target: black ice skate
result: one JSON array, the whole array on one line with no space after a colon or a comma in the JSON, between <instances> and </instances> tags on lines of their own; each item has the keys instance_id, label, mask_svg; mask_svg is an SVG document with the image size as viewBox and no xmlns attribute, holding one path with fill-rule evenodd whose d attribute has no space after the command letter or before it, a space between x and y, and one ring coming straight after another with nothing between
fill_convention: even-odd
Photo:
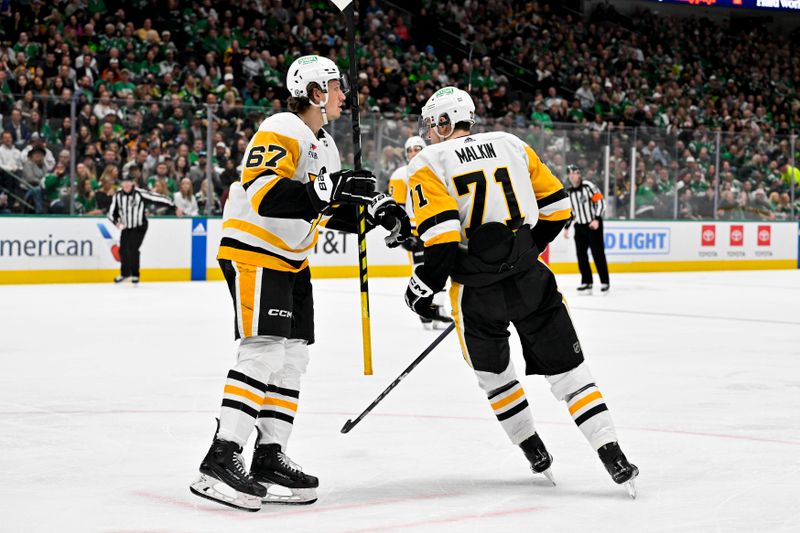
<instances>
[{"instance_id":1,"label":"black ice skate","mask_svg":"<svg viewBox=\"0 0 800 533\"><path fill-rule=\"evenodd\" d=\"M140 281L140 280L138 276L134 276L131 278L131 282L135 285L138 285Z\"/></svg>"},{"instance_id":2,"label":"black ice skate","mask_svg":"<svg viewBox=\"0 0 800 533\"><path fill-rule=\"evenodd\" d=\"M531 466L531 470L535 473L539 473L544 474L550 482L556 485L551 470L553 459L547 450L544 444L538 434L534 434L519 445L523 451Z\"/></svg>"},{"instance_id":3,"label":"black ice skate","mask_svg":"<svg viewBox=\"0 0 800 533\"><path fill-rule=\"evenodd\" d=\"M608 293L610 289L610 285L607 283L605 283L601 285L601 292L602 294L606 294Z\"/></svg>"},{"instance_id":4,"label":"black ice skate","mask_svg":"<svg viewBox=\"0 0 800 533\"><path fill-rule=\"evenodd\" d=\"M433 319L424 318L420 317L424 328L430 330L444 330L453 322L452 318L444 314L444 309L442 305L432 304L435 311L435 315Z\"/></svg>"},{"instance_id":5,"label":"black ice skate","mask_svg":"<svg viewBox=\"0 0 800 533\"><path fill-rule=\"evenodd\" d=\"M124 282L129 279L129 277L120 275L118 275L113 280L115 284L118 284Z\"/></svg>"},{"instance_id":6,"label":"black ice skate","mask_svg":"<svg viewBox=\"0 0 800 533\"><path fill-rule=\"evenodd\" d=\"M251 471L253 478L267 489L273 486L282 487L289 490L289 495L266 491L262 498L262 503L269 503L303 505L314 503L317 499L316 489L319 485L318 478L304 473L299 465L295 464L282 452L279 443L257 445L254 452Z\"/></svg>"},{"instance_id":7,"label":"black ice skate","mask_svg":"<svg viewBox=\"0 0 800 533\"><path fill-rule=\"evenodd\" d=\"M200 466L201 477L190 486L191 492L201 497L235 508L253 512L261 509L261 499L266 493L266 489L255 481L247 472L241 454L242 448L235 443L219 439L215 439Z\"/></svg>"},{"instance_id":8,"label":"black ice skate","mask_svg":"<svg viewBox=\"0 0 800 533\"><path fill-rule=\"evenodd\" d=\"M611 476L614 482L625 486L630 496L635 499L637 494L635 484L635 479L638 475L639 471L637 467L629 462L617 443L613 442L603 446L598 450L598 454L606 469Z\"/></svg>"},{"instance_id":9,"label":"black ice skate","mask_svg":"<svg viewBox=\"0 0 800 533\"><path fill-rule=\"evenodd\" d=\"M590 295L592 294L593 286L592 284L581 284L578 288L577 290L578 294L585 295Z\"/></svg>"}]
</instances>

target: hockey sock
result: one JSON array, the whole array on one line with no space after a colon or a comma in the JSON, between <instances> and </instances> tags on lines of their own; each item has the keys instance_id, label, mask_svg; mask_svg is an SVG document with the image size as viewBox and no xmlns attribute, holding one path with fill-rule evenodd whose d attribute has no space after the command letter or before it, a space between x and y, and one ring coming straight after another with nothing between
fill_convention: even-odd
<instances>
[{"instance_id":1,"label":"hockey sock","mask_svg":"<svg viewBox=\"0 0 800 533\"><path fill-rule=\"evenodd\" d=\"M267 383L274 370L283 364L285 352L284 338L260 336L246 338L240 343L237 364L229 372L225 384L221 410L218 438L244 446L253 430L255 421L263 405L268 388Z\"/></svg>"},{"instance_id":2,"label":"hockey sock","mask_svg":"<svg viewBox=\"0 0 800 533\"><path fill-rule=\"evenodd\" d=\"M298 407L299 391L281 387L271 384L267 388L266 398L258 415L257 426L261 434L260 444L271 443L277 443L281 445L281 449L285 450L293 428L294 420Z\"/></svg>"},{"instance_id":3,"label":"hockey sock","mask_svg":"<svg viewBox=\"0 0 800 533\"><path fill-rule=\"evenodd\" d=\"M535 433L532 414L523 389L518 381L514 380L486 394L491 406L498 420L514 445L518 445Z\"/></svg>"},{"instance_id":4,"label":"hockey sock","mask_svg":"<svg viewBox=\"0 0 800 533\"><path fill-rule=\"evenodd\" d=\"M565 400L570 414L577 426L595 450L609 443L618 441L615 428L603 396L594 382L586 364L582 364L567 373L546 377L551 384L551 390L558 400Z\"/></svg>"},{"instance_id":5,"label":"hockey sock","mask_svg":"<svg viewBox=\"0 0 800 533\"><path fill-rule=\"evenodd\" d=\"M517 380L513 364L509 361L504 371L499 374L477 370L475 372L480 386L485 392L495 415L513 444L518 445L536 432L532 415L522 387Z\"/></svg>"},{"instance_id":6,"label":"hockey sock","mask_svg":"<svg viewBox=\"0 0 800 533\"><path fill-rule=\"evenodd\" d=\"M289 438L293 429L294 419L297 414L301 377L305 372L308 364L309 354L306 341L298 339L287 339L285 346L285 361L283 367L272 376L268 384L266 396L256 423L260 433L259 444L279 443L282 451L286 451Z\"/></svg>"}]
</instances>

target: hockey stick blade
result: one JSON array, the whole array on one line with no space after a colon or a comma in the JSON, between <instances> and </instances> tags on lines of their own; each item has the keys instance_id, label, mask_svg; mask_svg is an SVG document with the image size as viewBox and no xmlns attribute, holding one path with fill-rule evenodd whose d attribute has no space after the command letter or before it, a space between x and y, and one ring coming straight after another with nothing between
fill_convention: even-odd
<instances>
[{"instance_id":1,"label":"hockey stick blade","mask_svg":"<svg viewBox=\"0 0 800 533\"><path fill-rule=\"evenodd\" d=\"M347 433L354 427L382 401L409 373L447 337L447 335L455 329L455 323L451 323L400 375L360 414L354 419L348 419L342 428L341 433Z\"/></svg>"}]
</instances>

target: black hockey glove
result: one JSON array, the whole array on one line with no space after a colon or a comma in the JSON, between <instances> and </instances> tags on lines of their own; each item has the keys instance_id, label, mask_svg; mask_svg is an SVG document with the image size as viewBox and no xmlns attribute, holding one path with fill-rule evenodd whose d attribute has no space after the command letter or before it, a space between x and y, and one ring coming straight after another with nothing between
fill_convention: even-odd
<instances>
[{"instance_id":1,"label":"black hockey glove","mask_svg":"<svg viewBox=\"0 0 800 533\"><path fill-rule=\"evenodd\" d=\"M400 206L389 196L383 193L376 194L370 203L367 207L367 213L373 225L380 225L391 233L385 239L386 245L390 248L394 248L400 245L411 236L411 226L409 217L405 210Z\"/></svg>"},{"instance_id":2,"label":"black hockey glove","mask_svg":"<svg viewBox=\"0 0 800 533\"><path fill-rule=\"evenodd\" d=\"M402 242L401 245L403 248L409 252L419 252L424 250L423 244L420 238L412 234L409 238Z\"/></svg>"},{"instance_id":3,"label":"black hockey glove","mask_svg":"<svg viewBox=\"0 0 800 533\"><path fill-rule=\"evenodd\" d=\"M437 308L433 304L433 299L435 291L420 279L415 271L410 280L405 295L405 302L413 311L421 317L432 320L441 318Z\"/></svg>"},{"instance_id":4,"label":"black hockey glove","mask_svg":"<svg viewBox=\"0 0 800 533\"><path fill-rule=\"evenodd\" d=\"M374 175L369 170L351 170L347 169L328 174L322 171L317 178L309 182L306 186L312 205L317 212L322 212L328 209L333 203L368 204L373 198L377 181Z\"/></svg>"}]
</instances>

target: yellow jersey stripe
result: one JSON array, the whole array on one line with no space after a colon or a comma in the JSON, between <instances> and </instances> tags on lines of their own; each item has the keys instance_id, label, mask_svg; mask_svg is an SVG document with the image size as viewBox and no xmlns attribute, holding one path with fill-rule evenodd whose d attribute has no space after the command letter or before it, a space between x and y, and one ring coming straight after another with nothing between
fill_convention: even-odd
<instances>
[{"instance_id":1,"label":"yellow jersey stripe","mask_svg":"<svg viewBox=\"0 0 800 533\"><path fill-rule=\"evenodd\" d=\"M230 219L223 222L223 229L233 228L242 231L258 238L284 251L296 253L301 253L309 250L316 245L319 236L317 232L312 243L308 246L304 248L292 248L276 235L261 227L246 221L237 219Z\"/></svg>"},{"instance_id":2,"label":"yellow jersey stripe","mask_svg":"<svg viewBox=\"0 0 800 533\"><path fill-rule=\"evenodd\" d=\"M279 180L289 178L283 178L279 176L272 176L270 180L266 182L263 186L250 196L251 205L253 209L256 213L259 213L259 208L261 203L268 192L277 184Z\"/></svg>"},{"instance_id":3,"label":"yellow jersey stripe","mask_svg":"<svg viewBox=\"0 0 800 533\"><path fill-rule=\"evenodd\" d=\"M459 243L461 240L460 232L456 231L447 231L428 240L424 242L425 247L452 242Z\"/></svg>"},{"instance_id":4,"label":"yellow jersey stripe","mask_svg":"<svg viewBox=\"0 0 800 533\"><path fill-rule=\"evenodd\" d=\"M571 215L571 208L566 209L560 210L550 214L542 214L540 211L538 218L539 220L552 221L557 221L569 219Z\"/></svg>"},{"instance_id":5,"label":"yellow jersey stripe","mask_svg":"<svg viewBox=\"0 0 800 533\"><path fill-rule=\"evenodd\" d=\"M241 250L226 246L220 246L217 259L226 259L249 265L253 265L273 270L285 272L299 272L308 266L308 259L305 259L300 266L296 267L277 257L247 250Z\"/></svg>"}]
</instances>

